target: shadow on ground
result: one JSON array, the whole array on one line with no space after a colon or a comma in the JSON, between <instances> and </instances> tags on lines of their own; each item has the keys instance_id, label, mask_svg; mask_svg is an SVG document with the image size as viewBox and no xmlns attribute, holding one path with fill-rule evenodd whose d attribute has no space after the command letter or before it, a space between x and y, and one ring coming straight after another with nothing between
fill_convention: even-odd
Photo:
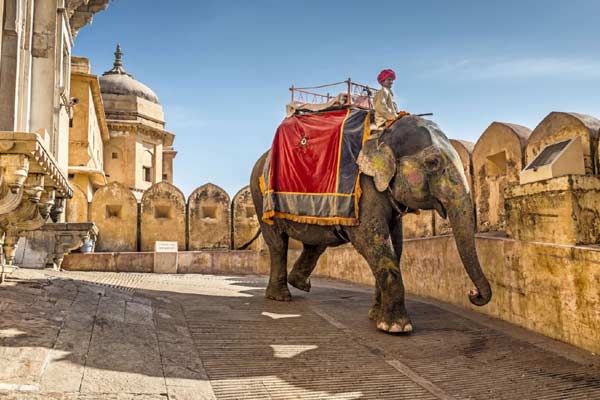
<instances>
[{"instance_id":1,"label":"shadow on ground","mask_svg":"<svg viewBox=\"0 0 600 400\"><path fill-rule=\"evenodd\" d=\"M219 398L412 399L463 398L481 399L600 398L600 365L580 360L540 348L548 339L534 335L533 343L515 337L510 330L498 330L417 299L406 302L416 329L412 335L395 336L378 332L367 317L371 294L363 288L328 282L317 283L310 294L294 292L294 302L282 303L264 299L265 278L198 275L173 275L98 273L49 273L23 271L10 277L0 291L0 387L14 398L33 398L34 393L47 393L40 398L71 394L76 398L95 398L118 394L122 398Z\"/></svg>"}]
</instances>

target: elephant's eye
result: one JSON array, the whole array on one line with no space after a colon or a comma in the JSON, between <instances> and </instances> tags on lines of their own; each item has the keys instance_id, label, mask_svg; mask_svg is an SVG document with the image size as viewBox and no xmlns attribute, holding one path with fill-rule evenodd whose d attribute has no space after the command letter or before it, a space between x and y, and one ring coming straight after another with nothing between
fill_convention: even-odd
<instances>
[{"instance_id":1,"label":"elephant's eye","mask_svg":"<svg viewBox=\"0 0 600 400\"><path fill-rule=\"evenodd\" d=\"M438 171L441 167L441 164L439 159L435 157L425 159L424 163L427 170L434 172Z\"/></svg>"}]
</instances>

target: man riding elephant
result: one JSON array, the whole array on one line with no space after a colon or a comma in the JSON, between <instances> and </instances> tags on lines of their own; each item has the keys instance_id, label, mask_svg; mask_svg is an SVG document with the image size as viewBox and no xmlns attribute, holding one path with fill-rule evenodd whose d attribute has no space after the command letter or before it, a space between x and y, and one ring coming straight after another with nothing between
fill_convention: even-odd
<instances>
[{"instance_id":1,"label":"man riding elephant","mask_svg":"<svg viewBox=\"0 0 600 400\"><path fill-rule=\"evenodd\" d=\"M394 100L394 95L391 88L396 77L396 75L394 71L390 69L383 69L378 75L377 79L382 87L376 94L373 99L373 105L375 113L374 117L375 121L376 129L380 130L384 129L387 123L394 120L398 117L399 113L397 106Z\"/></svg>"},{"instance_id":2,"label":"man riding elephant","mask_svg":"<svg viewBox=\"0 0 600 400\"><path fill-rule=\"evenodd\" d=\"M268 224L263 218L264 184L259 183L272 152L265 153L256 163L251 176L251 192L264 239L270 250L271 271L265 297L275 300L288 301L292 298L286 283L305 291L310 291L310 276L320 255L330 246L336 246L350 242L369 264L376 281L375 302L369 313L379 330L390 332L411 332L413 327L405 307L405 292L399 263L402 250L402 216L407 209L435 209L442 217L450 220L458 251L467 273L475 287L469 294L470 301L479 307L489 302L492 294L490 285L481 268L476 251L474 236L475 232L474 209L465 175L458 155L447 138L435 123L413 115L409 115L395 121L379 135L366 141L358 157L350 161L358 164L360 171L359 180L362 193L358 201L359 219L357 225L341 227L319 225L306 222L299 222L276 216ZM290 237L303 243L302 253L288 276L287 269L287 250Z\"/></svg>"}]
</instances>

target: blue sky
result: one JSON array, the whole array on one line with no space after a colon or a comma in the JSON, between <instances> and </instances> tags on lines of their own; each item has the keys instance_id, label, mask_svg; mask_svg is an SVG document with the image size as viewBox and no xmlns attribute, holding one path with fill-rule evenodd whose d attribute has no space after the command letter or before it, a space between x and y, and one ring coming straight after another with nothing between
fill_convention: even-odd
<instances>
[{"instance_id":1,"label":"blue sky","mask_svg":"<svg viewBox=\"0 0 600 400\"><path fill-rule=\"evenodd\" d=\"M530 1L433 1L295 1L257 0L249 1L175 0L171 1L113 0L108 9L94 17L93 25L83 28L76 39L73 54L90 58L93 71L99 75L112 66L114 48L117 41L123 46L125 69L155 91L165 110L168 130L176 134L174 183L187 194L202 184L212 182L222 187L232 196L248 182L253 163L270 145L274 132L284 116L290 85L305 86L338 81L348 78L376 86L376 75L383 68L394 68L398 78L393 88L400 108L416 113L434 112L433 120L452 138L475 141L492 121L517 123L533 129L550 111L573 111L600 117L600 1Z\"/></svg>"}]
</instances>

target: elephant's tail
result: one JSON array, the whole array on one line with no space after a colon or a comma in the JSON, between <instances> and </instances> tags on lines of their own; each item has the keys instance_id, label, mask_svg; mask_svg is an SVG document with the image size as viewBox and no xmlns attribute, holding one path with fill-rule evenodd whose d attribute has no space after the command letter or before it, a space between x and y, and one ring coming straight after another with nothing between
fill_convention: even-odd
<instances>
[{"instance_id":1,"label":"elephant's tail","mask_svg":"<svg viewBox=\"0 0 600 400\"><path fill-rule=\"evenodd\" d=\"M259 236L261 233L261 232L260 228L259 228L253 238L243 245L237 248L237 250L244 250L250 246Z\"/></svg>"}]
</instances>

